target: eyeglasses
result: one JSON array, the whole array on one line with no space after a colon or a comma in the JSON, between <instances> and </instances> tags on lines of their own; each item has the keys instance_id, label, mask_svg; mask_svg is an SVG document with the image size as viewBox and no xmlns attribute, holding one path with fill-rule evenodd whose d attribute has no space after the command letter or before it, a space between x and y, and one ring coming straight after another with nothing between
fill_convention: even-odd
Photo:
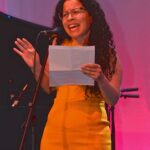
<instances>
[{"instance_id":1,"label":"eyeglasses","mask_svg":"<svg viewBox=\"0 0 150 150\"><path fill-rule=\"evenodd\" d=\"M59 15L60 19L63 20L67 19L69 16L70 14L72 17L76 17L80 15L86 11L86 9L84 8L76 8L69 11L66 11Z\"/></svg>"}]
</instances>

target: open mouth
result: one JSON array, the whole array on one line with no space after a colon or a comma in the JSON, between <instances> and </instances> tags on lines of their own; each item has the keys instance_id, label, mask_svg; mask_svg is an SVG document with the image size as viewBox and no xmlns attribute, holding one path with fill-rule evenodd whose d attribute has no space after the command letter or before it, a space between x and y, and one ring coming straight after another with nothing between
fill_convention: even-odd
<instances>
[{"instance_id":1,"label":"open mouth","mask_svg":"<svg viewBox=\"0 0 150 150\"><path fill-rule=\"evenodd\" d=\"M68 26L69 30L73 31L77 29L78 29L79 25L80 24L72 24Z\"/></svg>"}]
</instances>

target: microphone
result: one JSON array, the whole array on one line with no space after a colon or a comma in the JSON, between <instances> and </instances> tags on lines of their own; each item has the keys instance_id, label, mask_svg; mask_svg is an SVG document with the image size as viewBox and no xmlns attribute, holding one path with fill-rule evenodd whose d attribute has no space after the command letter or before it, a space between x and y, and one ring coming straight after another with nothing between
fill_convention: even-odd
<instances>
[{"instance_id":1,"label":"microphone","mask_svg":"<svg viewBox=\"0 0 150 150\"><path fill-rule=\"evenodd\" d=\"M138 91L138 88L124 88L126 89L121 89L121 92L127 92Z\"/></svg>"},{"instance_id":2,"label":"microphone","mask_svg":"<svg viewBox=\"0 0 150 150\"><path fill-rule=\"evenodd\" d=\"M120 97L129 98L138 98L141 97L137 94L121 94Z\"/></svg>"},{"instance_id":3,"label":"microphone","mask_svg":"<svg viewBox=\"0 0 150 150\"><path fill-rule=\"evenodd\" d=\"M48 30L40 31L40 35L41 34L48 36L51 36L53 34L60 35L62 32L62 28L60 27L56 27Z\"/></svg>"},{"instance_id":4,"label":"microphone","mask_svg":"<svg viewBox=\"0 0 150 150\"><path fill-rule=\"evenodd\" d=\"M11 106L12 107L14 108L15 107L18 105L22 96L26 90L28 86L28 84L25 84L25 85L21 91L18 96L14 101Z\"/></svg>"}]
</instances>

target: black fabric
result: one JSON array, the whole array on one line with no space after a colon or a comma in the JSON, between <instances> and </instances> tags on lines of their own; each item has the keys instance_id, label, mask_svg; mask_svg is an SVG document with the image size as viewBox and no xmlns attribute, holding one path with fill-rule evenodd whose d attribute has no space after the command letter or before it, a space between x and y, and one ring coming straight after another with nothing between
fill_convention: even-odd
<instances>
[{"instance_id":1,"label":"black fabric","mask_svg":"<svg viewBox=\"0 0 150 150\"><path fill-rule=\"evenodd\" d=\"M17 37L22 38L27 38L35 47L35 42L37 34L42 30L46 30L49 28L43 26L28 22L0 12L0 70L1 68L0 75L0 133L0 149L7 150L18 150L20 142L23 129L23 125L28 113L29 108L28 104L31 100L36 83L30 70L21 58L12 50L15 45L14 42ZM55 95L55 93L50 96L44 93L41 88L38 97L36 101L36 108L34 112L36 116L35 125L36 123L36 149L38 150L41 137L45 123L47 114L53 103L53 98ZM40 55L42 61L46 50L47 50L48 42L48 37L43 36L38 40L37 50ZM28 88L23 94L20 102L18 106L14 108L11 107L12 101L13 103L14 98L18 96L25 84L28 84ZM31 125L30 127L27 136L25 144L25 150L29 150L32 149L32 138Z\"/></svg>"}]
</instances>

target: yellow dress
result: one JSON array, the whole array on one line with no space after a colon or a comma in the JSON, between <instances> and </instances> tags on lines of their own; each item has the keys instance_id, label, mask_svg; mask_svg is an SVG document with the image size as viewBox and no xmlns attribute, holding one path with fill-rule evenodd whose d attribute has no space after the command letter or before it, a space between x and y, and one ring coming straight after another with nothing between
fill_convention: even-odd
<instances>
[{"instance_id":1,"label":"yellow dress","mask_svg":"<svg viewBox=\"0 0 150 150\"><path fill-rule=\"evenodd\" d=\"M50 111L48 115L47 121L42 138L40 150L111 150L111 141L109 123L107 119L107 116L103 99L96 98L95 96L91 96L90 99L86 99L85 90L84 86L76 85L65 85L57 87L57 94L53 106Z\"/></svg>"}]
</instances>

